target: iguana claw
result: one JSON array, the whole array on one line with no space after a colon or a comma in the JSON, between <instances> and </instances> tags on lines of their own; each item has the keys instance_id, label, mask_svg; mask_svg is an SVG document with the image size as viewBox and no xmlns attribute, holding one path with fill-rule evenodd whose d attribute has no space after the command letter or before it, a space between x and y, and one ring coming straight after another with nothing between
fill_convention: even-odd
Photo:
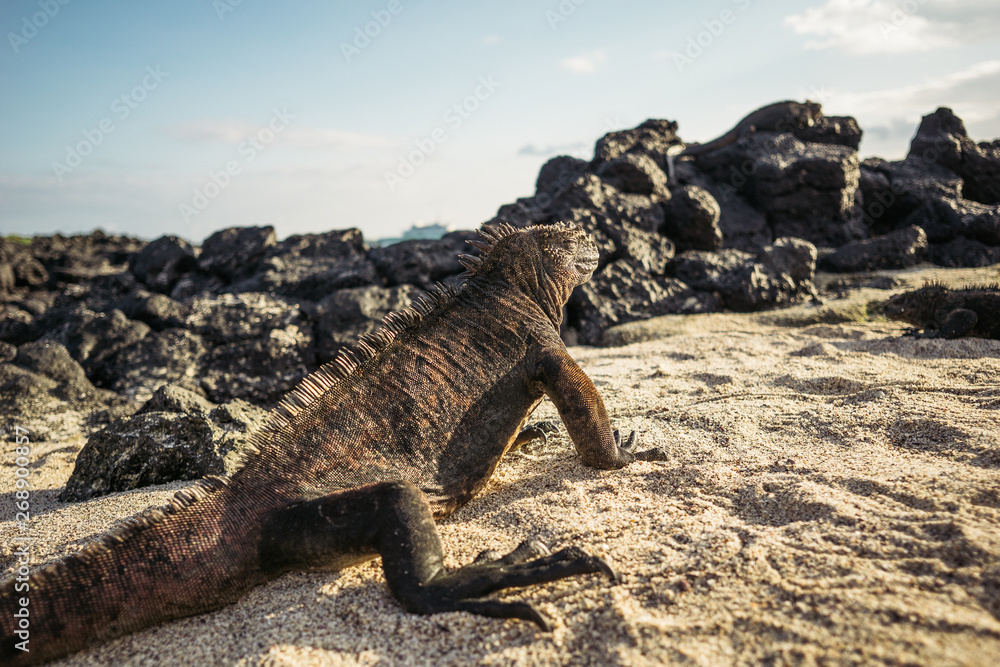
<instances>
[{"instance_id":1,"label":"iguana claw","mask_svg":"<svg viewBox=\"0 0 1000 667\"><path fill-rule=\"evenodd\" d=\"M621 443L621 436L619 431L615 429L614 434L615 441L618 445L620 449L633 456L635 460L646 461L665 461L669 459L668 453L664 449L657 447L641 451L634 451L637 444L637 433L633 430L624 444Z\"/></svg>"}]
</instances>

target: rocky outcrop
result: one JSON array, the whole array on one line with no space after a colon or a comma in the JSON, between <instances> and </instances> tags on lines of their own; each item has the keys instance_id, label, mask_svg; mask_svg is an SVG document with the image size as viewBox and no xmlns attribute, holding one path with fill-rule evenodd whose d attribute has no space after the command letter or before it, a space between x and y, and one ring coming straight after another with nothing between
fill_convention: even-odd
<instances>
[{"instance_id":1,"label":"rocky outcrop","mask_svg":"<svg viewBox=\"0 0 1000 667\"><path fill-rule=\"evenodd\" d=\"M886 269L899 269L913 266L923 259L927 249L927 235L921 227L911 225L879 237L846 244L824 258L822 265L824 269L834 272L859 272Z\"/></svg>"},{"instance_id":2,"label":"rocky outcrop","mask_svg":"<svg viewBox=\"0 0 1000 667\"><path fill-rule=\"evenodd\" d=\"M249 434L264 423L267 412L239 399L217 406L194 393L172 385L165 385L159 389L141 409L129 419L117 421L90 437L77 457L73 473L59 497L61 501L80 501L106 494L174 481L198 479L209 474L221 475L235 473L247 451Z\"/></svg>"},{"instance_id":3,"label":"rocky outcrop","mask_svg":"<svg viewBox=\"0 0 1000 667\"><path fill-rule=\"evenodd\" d=\"M493 221L521 226L571 220L594 236L601 256L593 280L576 291L567 305L563 335L569 343L601 344L607 327L662 314L774 308L813 298L817 256L824 270L850 273L905 267L924 260L947 266L980 266L1000 262L1000 143L970 140L961 120L944 107L924 118L905 160L857 159L861 130L853 117L824 117L784 132L748 131L726 146L673 160L673 181L667 155L683 144L676 121L654 120L600 137L591 160L559 155L541 167L533 194L500 207ZM169 235L149 242L99 232L73 237L0 238L0 398L9 416L34 420L45 434L59 434L63 424L87 422L87 429L129 416L140 402L147 402L135 427L150 435L147 444L186 434L202 434L191 451L206 452L218 426L192 418L238 400L269 408L302 377L364 334L376 329L387 312L408 307L419 293L438 282L457 281L463 269L457 260L472 232L453 232L434 240L412 240L383 247L370 247L356 228L278 238L272 226L217 230L198 246ZM196 471L208 468L172 460L164 469ZM121 478L166 479L131 467Z\"/></svg>"}]
</instances>

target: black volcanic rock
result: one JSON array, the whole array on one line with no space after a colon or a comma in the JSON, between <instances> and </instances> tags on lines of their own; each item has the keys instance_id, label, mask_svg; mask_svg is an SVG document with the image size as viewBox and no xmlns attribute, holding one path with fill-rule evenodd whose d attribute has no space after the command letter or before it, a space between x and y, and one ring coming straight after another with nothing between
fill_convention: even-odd
<instances>
[{"instance_id":1,"label":"black volcanic rock","mask_svg":"<svg viewBox=\"0 0 1000 667\"><path fill-rule=\"evenodd\" d=\"M270 226L265 227L231 228L218 231L206 238L202 245L201 253L198 259L200 267L206 272L216 274L228 282L252 274L268 249L276 245L277 240L274 228Z\"/></svg>"},{"instance_id":2,"label":"black volcanic rock","mask_svg":"<svg viewBox=\"0 0 1000 667\"><path fill-rule=\"evenodd\" d=\"M408 308L421 291L412 285L403 285L387 288L372 285L363 287L337 290L316 305L316 331L317 359L320 364L331 361L342 348L355 344L361 335L377 330L386 314Z\"/></svg>"},{"instance_id":3,"label":"black volcanic rock","mask_svg":"<svg viewBox=\"0 0 1000 667\"><path fill-rule=\"evenodd\" d=\"M388 286L407 284L416 285L424 289L430 289L435 283L463 272L464 268L457 259L457 254L467 254L474 251L465 241L479 238L474 232L450 232L440 239L434 240L415 239L402 241L391 245L370 249L368 256Z\"/></svg>"},{"instance_id":4,"label":"black volcanic rock","mask_svg":"<svg viewBox=\"0 0 1000 667\"><path fill-rule=\"evenodd\" d=\"M211 400L218 402L241 398L260 404L273 405L315 366L314 335L311 320L295 301L258 293L227 294L214 297L202 297L191 302L191 312L186 323L187 330L197 335L207 346L198 363L198 377L200 386Z\"/></svg>"},{"instance_id":5,"label":"black volcanic rock","mask_svg":"<svg viewBox=\"0 0 1000 667\"><path fill-rule=\"evenodd\" d=\"M315 301L320 300L335 290L377 283L379 279L375 265L365 257L368 249L359 230L350 229L318 234L295 235L269 248L257 271L253 276L233 284L230 289L239 292L268 292Z\"/></svg>"},{"instance_id":6,"label":"black volcanic rock","mask_svg":"<svg viewBox=\"0 0 1000 667\"><path fill-rule=\"evenodd\" d=\"M718 187L734 190L765 215L771 237L790 236L803 238L823 247L833 247L868 236L854 198L860 177L857 153L853 147L834 142L828 137L822 142L804 142L799 136L811 136L798 131L794 133L752 132L724 147L696 155L693 160L679 159L676 165L679 184L698 184L707 190L701 175L716 182Z\"/></svg>"},{"instance_id":7,"label":"black volcanic rock","mask_svg":"<svg viewBox=\"0 0 1000 667\"><path fill-rule=\"evenodd\" d=\"M644 153L627 153L619 157L600 163L596 171L597 175L621 192L629 194L668 196L666 192L667 176L654 160Z\"/></svg>"},{"instance_id":8,"label":"black volcanic rock","mask_svg":"<svg viewBox=\"0 0 1000 667\"><path fill-rule=\"evenodd\" d=\"M781 238L763 249L756 255L733 249L716 252L688 251L677 256L668 268L671 274L695 289L717 295L720 306L741 312L754 311L788 305L816 292L813 280L817 255L816 247L803 239Z\"/></svg>"},{"instance_id":9,"label":"black volcanic rock","mask_svg":"<svg viewBox=\"0 0 1000 667\"><path fill-rule=\"evenodd\" d=\"M821 116L810 126L798 128L794 131L795 136L802 141L810 143L830 144L844 146L856 151L859 147L863 132L854 117L832 116Z\"/></svg>"},{"instance_id":10,"label":"black volcanic rock","mask_svg":"<svg viewBox=\"0 0 1000 667\"><path fill-rule=\"evenodd\" d=\"M606 134L597 141L591 166L595 168L603 163L631 153L645 155L651 157L661 169L666 169L665 155L669 148L680 143L676 133L678 125L673 121L658 119L649 119L633 129L610 132Z\"/></svg>"},{"instance_id":11,"label":"black volcanic rock","mask_svg":"<svg viewBox=\"0 0 1000 667\"><path fill-rule=\"evenodd\" d=\"M921 227L909 226L879 237L854 242L844 245L825 257L822 263L824 270L836 272L858 272L885 269L900 269L915 265L923 259L928 246L927 235Z\"/></svg>"},{"instance_id":12,"label":"black volcanic rock","mask_svg":"<svg viewBox=\"0 0 1000 667\"><path fill-rule=\"evenodd\" d=\"M32 253L30 245L6 238L0 238L0 294L11 291L16 287L38 287L48 284L49 274L43 265Z\"/></svg>"},{"instance_id":13,"label":"black volcanic rock","mask_svg":"<svg viewBox=\"0 0 1000 667\"><path fill-rule=\"evenodd\" d=\"M672 198L664 205L665 220L660 232L675 241L679 250L717 250L722 247L723 235L719 225L721 210L717 200L706 190L694 185L683 185L672 190Z\"/></svg>"},{"instance_id":14,"label":"black volcanic rock","mask_svg":"<svg viewBox=\"0 0 1000 667\"><path fill-rule=\"evenodd\" d=\"M131 270L137 280L144 283L152 290L168 294L184 273L197 269L197 263L192 245L185 240L172 236L163 236L146 245L135 257L131 264Z\"/></svg>"},{"instance_id":15,"label":"black volcanic rock","mask_svg":"<svg viewBox=\"0 0 1000 667\"><path fill-rule=\"evenodd\" d=\"M265 421L267 412L239 399L217 407L183 388L169 387L160 390L131 418L114 422L90 438L78 456L73 472L59 498L62 502L79 501L112 493L179 480L198 479L207 475L231 475L236 471L248 447L248 435Z\"/></svg>"},{"instance_id":16,"label":"black volcanic rock","mask_svg":"<svg viewBox=\"0 0 1000 667\"><path fill-rule=\"evenodd\" d=\"M984 142L977 145L968 135L962 120L956 116L950 108L940 107L933 113L923 117L916 134L911 142L907 159L939 164L962 178L964 182L964 197L983 204L1000 204L1000 141Z\"/></svg>"},{"instance_id":17,"label":"black volcanic rock","mask_svg":"<svg viewBox=\"0 0 1000 667\"><path fill-rule=\"evenodd\" d=\"M932 262L940 266L949 267L982 267L1000 263L1000 246L989 246L980 242L959 236L943 244L931 244L928 255Z\"/></svg>"},{"instance_id":18,"label":"black volcanic rock","mask_svg":"<svg viewBox=\"0 0 1000 667\"><path fill-rule=\"evenodd\" d=\"M134 344L119 350L102 365L94 379L101 385L131 400L147 401L158 388L167 383L179 383L191 389L200 389L200 376L207 347L202 337L187 330L174 328L151 333Z\"/></svg>"},{"instance_id":19,"label":"black volcanic rock","mask_svg":"<svg viewBox=\"0 0 1000 667\"><path fill-rule=\"evenodd\" d=\"M619 260L609 264L589 281L575 290L567 306L567 325L576 330L579 344L600 345L604 330L615 325L669 313L686 313L709 312L718 308L717 300L709 294L699 293L680 281L670 277L650 275L624 260Z\"/></svg>"}]
</instances>

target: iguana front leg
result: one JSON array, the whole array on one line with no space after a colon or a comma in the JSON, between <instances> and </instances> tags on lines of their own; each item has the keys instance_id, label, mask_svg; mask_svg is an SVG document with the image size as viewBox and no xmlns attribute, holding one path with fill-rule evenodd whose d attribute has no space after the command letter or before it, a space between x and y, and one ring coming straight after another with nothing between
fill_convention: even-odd
<instances>
[{"instance_id":1,"label":"iguana front leg","mask_svg":"<svg viewBox=\"0 0 1000 667\"><path fill-rule=\"evenodd\" d=\"M544 352L538 364L538 379L542 384L545 392L554 403L578 452L586 465L603 469L620 468L636 460L667 460L667 453L659 447L639 452L634 451L637 436L633 431L626 442L622 445L619 431L612 431L605 406L592 381L563 348Z\"/></svg>"},{"instance_id":2,"label":"iguana front leg","mask_svg":"<svg viewBox=\"0 0 1000 667\"><path fill-rule=\"evenodd\" d=\"M937 332L929 332L925 331L923 335L918 335L918 337L952 339L961 337L965 335L974 328L978 321L978 316L976 312L965 308L957 308L948 313Z\"/></svg>"},{"instance_id":3,"label":"iguana front leg","mask_svg":"<svg viewBox=\"0 0 1000 667\"><path fill-rule=\"evenodd\" d=\"M574 547L552 554L536 542L525 542L504 558L494 559L483 553L475 562L450 573L444 568L442 546L426 496L411 483L396 480L348 489L276 511L265 524L259 554L262 567L271 575L295 569L338 569L380 556L385 577L393 595L410 612L426 614L450 611L465 611L485 616L528 620L547 630L547 622L530 604L482 599L484 595L503 589L544 583L580 574L602 572L614 577L614 571L602 560Z\"/></svg>"}]
</instances>

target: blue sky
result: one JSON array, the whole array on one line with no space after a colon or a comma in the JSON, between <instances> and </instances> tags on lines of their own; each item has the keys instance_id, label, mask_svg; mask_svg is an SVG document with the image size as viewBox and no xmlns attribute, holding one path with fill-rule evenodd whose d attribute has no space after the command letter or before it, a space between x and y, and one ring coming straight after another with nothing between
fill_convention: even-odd
<instances>
[{"instance_id":1,"label":"blue sky","mask_svg":"<svg viewBox=\"0 0 1000 667\"><path fill-rule=\"evenodd\" d=\"M592 0L441 2L269 2L262 0L91 1L73 0L5 0L0 9L0 115L0 233L81 233L97 228L151 239L169 232L199 242L218 228L274 224L279 236L359 226L368 238L391 236L416 223L443 222L455 228L471 228L493 216L498 206L531 193L538 168L552 155L564 153L590 158L594 142L606 131L634 126L649 117L676 119L685 141L704 141L722 133L752 109L780 99L818 99L828 115L855 115L866 132L861 154L901 158L921 116L942 105L953 107L978 141L1000 137L1000 9L994 0L816 0L811 2L731 0L698 3Z\"/></svg>"}]
</instances>

